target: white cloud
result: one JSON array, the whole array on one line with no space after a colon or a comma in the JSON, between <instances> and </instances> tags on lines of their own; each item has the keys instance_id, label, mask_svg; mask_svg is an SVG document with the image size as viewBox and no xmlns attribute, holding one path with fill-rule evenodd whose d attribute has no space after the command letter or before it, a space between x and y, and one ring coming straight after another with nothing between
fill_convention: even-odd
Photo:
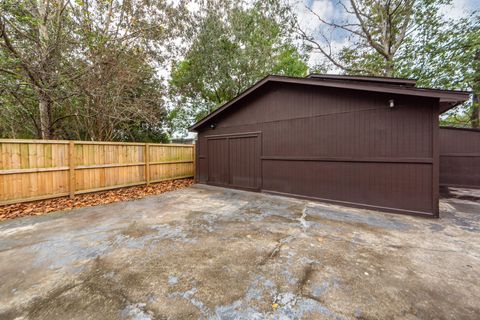
<instances>
[{"instance_id":1,"label":"white cloud","mask_svg":"<svg viewBox=\"0 0 480 320\"><path fill-rule=\"evenodd\" d=\"M331 19L334 15L335 8L331 0L317 0L313 2L311 6L312 11L314 12L320 17L325 20Z\"/></svg>"},{"instance_id":2,"label":"white cloud","mask_svg":"<svg viewBox=\"0 0 480 320\"><path fill-rule=\"evenodd\" d=\"M476 0L453 0L451 5L443 7L441 11L447 17L453 19L457 19L466 17L470 14L475 10L480 10L480 3Z\"/></svg>"},{"instance_id":3,"label":"white cloud","mask_svg":"<svg viewBox=\"0 0 480 320\"><path fill-rule=\"evenodd\" d=\"M338 3L331 0L292 0L290 2L298 18L301 28L310 32L314 32L319 29L322 25L321 21L319 21L318 17L326 21L336 21L348 19L348 15Z\"/></svg>"}]
</instances>

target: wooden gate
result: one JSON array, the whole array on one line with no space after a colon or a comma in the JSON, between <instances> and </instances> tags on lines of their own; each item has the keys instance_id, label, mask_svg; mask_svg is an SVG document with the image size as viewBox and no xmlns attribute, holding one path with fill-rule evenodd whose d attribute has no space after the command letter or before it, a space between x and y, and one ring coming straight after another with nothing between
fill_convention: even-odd
<instances>
[{"instance_id":1,"label":"wooden gate","mask_svg":"<svg viewBox=\"0 0 480 320\"><path fill-rule=\"evenodd\" d=\"M208 174L207 183L220 186L225 186L243 189L261 190L261 171L260 155L261 153L260 136L259 132L239 135L220 135L207 137L207 148Z\"/></svg>"}]
</instances>

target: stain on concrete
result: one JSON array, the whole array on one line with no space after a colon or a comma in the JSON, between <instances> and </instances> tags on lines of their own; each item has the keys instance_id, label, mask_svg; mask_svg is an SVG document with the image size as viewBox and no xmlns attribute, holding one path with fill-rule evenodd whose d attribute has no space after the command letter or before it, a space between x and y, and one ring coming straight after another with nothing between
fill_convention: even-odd
<instances>
[{"instance_id":1,"label":"stain on concrete","mask_svg":"<svg viewBox=\"0 0 480 320\"><path fill-rule=\"evenodd\" d=\"M155 233L155 229L143 224L140 224L136 221L134 221L126 228L122 230L120 234L126 237L135 238L140 238L145 236L151 234Z\"/></svg>"},{"instance_id":2,"label":"stain on concrete","mask_svg":"<svg viewBox=\"0 0 480 320\"><path fill-rule=\"evenodd\" d=\"M170 285L174 285L178 283L178 281L179 281L177 277L170 275L168 277L168 284Z\"/></svg>"},{"instance_id":3,"label":"stain on concrete","mask_svg":"<svg viewBox=\"0 0 480 320\"><path fill-rule=\"evenodd\" d=\"M324 205L316 204L306 208L306 213L313 219L320 217L320 218L340 221L347 223L361 223L366 225L390 230L405 231L411 228L411 226L400 218L394 217L390 217L383 215L369 214L365 214L366 210L346 209L340 216L338 210L333 210Z\"/></svg>"},{"instance_id":4,"label":"stain on concrete","mask_svg":"<svg viewBox=\"0 0 480 320\"><path fill-rule=\"evenodd\" d=\"M445 226L441 224L436 223L433 223L429 224L429 226L430 230L435 231L441 231L445 229Z\"/></svg>"},{"instance_id":5,"label":"stain on concrete","mask_svg":"<svg viewBox=\"0 0 480 320\"><path fill-rule=\"evenodd\" d=\"M57 214L0 223L0 319L9 319L194 319L478 319L480 295L479 280L480 241L478 237L480 204L455 197L442 200L442 218L436 221L343 207L289 198L198 185L190 188L131 202L74 210L66 214Z\"/></svg>"},{"instance_id":6,"label":"stain on concrete","mask_svg":"<svg viewBox=\"0 0 480 320\"><path fill-rule=\"evenodd\" d=\"M152 320L152 315L145 311L146 304L144 303L136 303L138 304L134 304L128 305L121 311L120 316L122 319L141 320Z\"/></svg>"}]
</instances>

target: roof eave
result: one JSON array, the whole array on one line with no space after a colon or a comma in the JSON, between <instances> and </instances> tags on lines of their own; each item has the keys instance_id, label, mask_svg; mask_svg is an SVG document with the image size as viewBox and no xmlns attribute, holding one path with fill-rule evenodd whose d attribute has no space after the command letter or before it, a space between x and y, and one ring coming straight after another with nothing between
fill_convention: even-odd
<instances>
[{"instance_id":1,"label":"roof eave","mask_svg":"<svg viewBox=\"0 0 480 320\"><path fill-rule=\"evenodd\" d=\"M305 78L313 79L328 80L353 81L375 83L381 83L391 85L401 85L409 87L413 87L416 85L417 79L409 78L381 77L383 76L365 76L361 75L353 76L342 75L322 74L318 74L312 73L314 74L310 74Z\"/></svg>"},{"instance_id":2,"label":"roof eave","mask_svg":"<svg viewBox=\"0 0 480 320\"><path fill-rule=\"evenodd\" d=\"M468 96L461 98L453 100L444 100L440 99L439 106L440 110L439 111L440 114L442 114L460 105L465 102L469 99L471 93L469 93Z\"/></svg>"},{"instance_id":3,"label":"roof eave","mask_svg":"<svg viewBox=\"0 0 480 320\"><path fill-rule=\"evenodd\" d=\"M247 95L254 91L259 87L266 83L272 76L269 75L260 80L255 84L245 90L231 100L227 102L214 111L204 117L188 128L189 131L196 131L197 128L202 125L217 114L221 112L229 106L233 104Z\"/></svg>"}]
</instances>

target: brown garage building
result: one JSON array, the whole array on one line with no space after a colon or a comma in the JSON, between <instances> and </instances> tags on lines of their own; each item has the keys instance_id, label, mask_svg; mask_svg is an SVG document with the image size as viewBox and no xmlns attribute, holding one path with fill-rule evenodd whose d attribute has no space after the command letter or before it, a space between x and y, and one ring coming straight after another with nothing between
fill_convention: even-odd
<instances>
[{"instance_id":1,"label":"brown garage building","mask_svg":"<svg viewBox=\"0 0 480 320\"><path fill-rule=\"evenodd\" d=\"M331 75L311 75L305 79L277 76L268 76L195 124L189 129L198 132L196 178L201 183L298 197L396 212L438 217L439 179L439 167L438 118L439 114L468 99L468 93L463 92L416 88L415 80L390 78L337 76Z\"/></svg>"},{"instance_id":2,"label":"brown garage building","mask_svg":"<svg viewBox=\"0 0 480 320\"><path fill-rule=\"evenodd\" d=\"M445 186L468 188L480 188L480 129L453 128L451 127L440 127L440 185Z\"/></svg>"}]
</instances>

